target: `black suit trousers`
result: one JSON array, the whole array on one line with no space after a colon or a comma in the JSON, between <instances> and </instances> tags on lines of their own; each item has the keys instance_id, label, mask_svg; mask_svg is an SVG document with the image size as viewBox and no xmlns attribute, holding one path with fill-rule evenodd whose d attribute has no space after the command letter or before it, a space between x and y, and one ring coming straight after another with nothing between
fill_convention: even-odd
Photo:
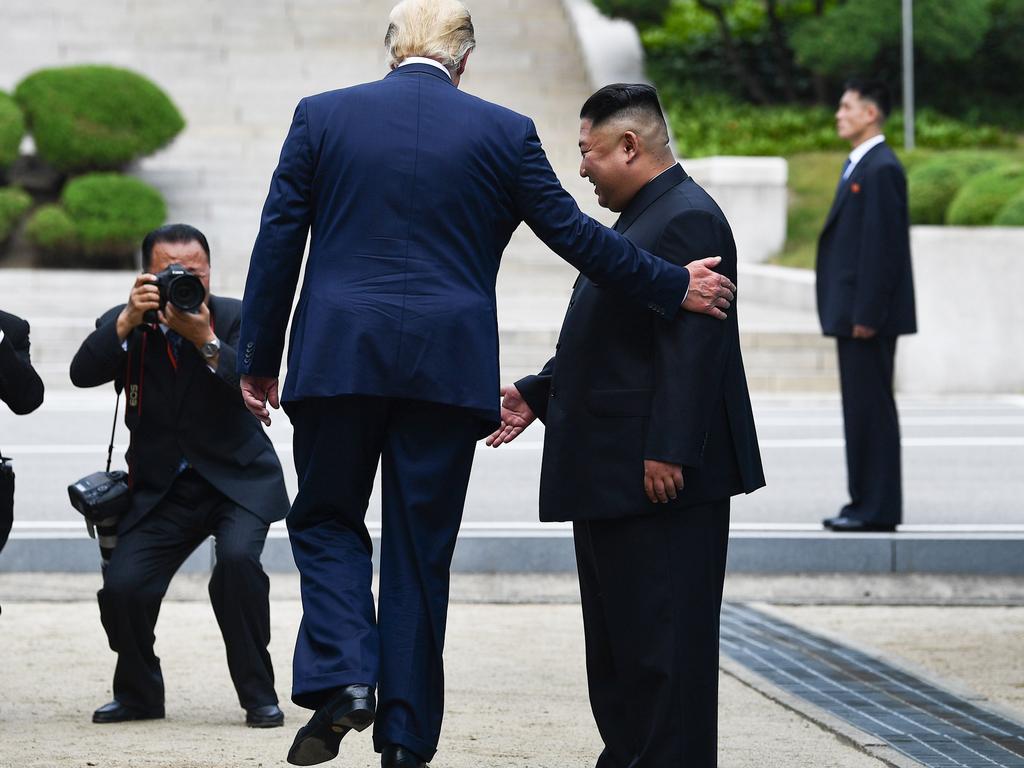
<instances>
[{"instance_id":1,"label":"black suit trousers","mask_svg":"<svg viewBox=\"0 0 1024 768\"><path fill-rule=\"evenodd\" d=\"M868 522L883 524L900 524L902 517L901 465L900 431L893 389L894 362L897 336L876 336L870 339L837 338L838 353L843 409L850 502L841 511L842 515Z\"/></svg>"},{"instance_id":2,"label":"black suit trousers","mask_svg":"<svg viewBox=\"0 0 1024 768\"><path fill-rule=\"evenodd\" d=\"M113 684L114 698L126 705L152 712L163 710L164 688L159 659L154 652L155 630L161 603L174 572L211 533L215 539L216 561L209 584L210 599L226 646L229 671L242 707L247 709L277 702L270 656L269 580L259 562L269 525L228 499L193 470L188 470L176 479L167 495L140 522L119 539L104 574L103 587L98 594L101 617L111 647L118 655Z\"/></svg>"},{"instance_id":3,"label":"black suit trousers","mask_svg":"<svg viewBox=\"0 0 1024 768\"><path fill-rule=\"evenodd\" d=\"M588 681L592 710L605 746L596 768L714 768L717 764L717 727L719 624L728 542L730 500L720 501L623 518L574 522L574 534L585 630Z\"/></svg>"}]
</instances>

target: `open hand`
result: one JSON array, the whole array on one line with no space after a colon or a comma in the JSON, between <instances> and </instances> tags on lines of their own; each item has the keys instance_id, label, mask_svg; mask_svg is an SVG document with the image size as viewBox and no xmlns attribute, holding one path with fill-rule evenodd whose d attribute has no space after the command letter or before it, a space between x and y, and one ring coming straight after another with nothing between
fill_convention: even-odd
<instances>
[{"instance_id":1,"label":"open hand","mask_svg":"<svg viewBox=\"0 0 1024 768\"><path fill-rule=\"evenodd\" d=\"M486 445L497 448L502 444L512 441L537 418L518 390L513 384L499 389L502 397L500 413L501 417L501 424L485 441Z\"/></svg>"},{"instance_id":2,"label":"open hand","mask_svg":"<svg viewBox=\"0 0 1024 768\"><path fill-rule=\"evenodd\" d=\"M264 377L245 375L240 375L240 384L243 401L247 409L265 425L270 427L271 421L267 404L277 410L280 406L277 377Z\"/></svg>"},{"instance_id":3,"label":"open hand","mask_svg":"<svg viewBox=\"0 0 1024 768\"><path fill-rule=\"evenodd\" d=\"M644 460L644 484L646 495L652 503L666 503L671 499L676 499L679 491L683 490L684 484L681 465L667 463L655 460Z\"/></svg>"},{"instance_id":4,"label":"open hand","mask_svg":"<svg viewBox=\"0 0 1024 768\"><path fill-rule=\"evenodd\" d=\"M735 297L736 285L727 277L711 270L721 262L721 257L712 257L691 262L685 267L691 275L687 295L681 306L685 310L696 313L708 314L722 321L728 317L724 311L729 308Z\"/></svg>"}]
</instances>

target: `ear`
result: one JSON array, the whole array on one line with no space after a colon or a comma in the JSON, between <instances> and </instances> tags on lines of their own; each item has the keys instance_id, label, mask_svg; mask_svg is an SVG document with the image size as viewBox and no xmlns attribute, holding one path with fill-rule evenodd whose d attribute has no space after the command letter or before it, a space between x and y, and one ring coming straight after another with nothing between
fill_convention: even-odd
<instances>
[{"instance_id":1,"label":"ear","mask_svg":"<svg viewBox=\"0 0 1024 768\"><path fill-rule=\"evenodd\" d=\"M459 64L456 74L460 76L464 74L469 57L472 51L468 51L463 57Z\"/></svg>"},{"instance_id":2,"label":"ear","mask_svg":"<svg viewBox=\"0 0 1024 768\"><path fill-rule=\"evenodd\" d=\"M631 131L626 131L623 135L621 140L623 150L626 156L627 163L633 161L637 155L639 148L639 138L635 132Z\"/></svg>"}]
</instances>

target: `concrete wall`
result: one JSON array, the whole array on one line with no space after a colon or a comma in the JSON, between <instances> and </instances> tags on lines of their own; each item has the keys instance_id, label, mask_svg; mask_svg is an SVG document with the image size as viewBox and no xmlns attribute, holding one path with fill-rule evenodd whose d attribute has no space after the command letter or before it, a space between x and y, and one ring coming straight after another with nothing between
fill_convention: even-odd
<instances>
[{"instance_id":1,"label":"concrete wall","mask_svg":"<svg viewBox=\"0 0 1024 768\"><path fill-rule=\"evenodd\" d=\"M913 226L911 237L919 334L901 338L897 358L898 391L915 394L1024 392L1024 302L1020 296L1024 281L1024 228L966 228Z\"/></svg>"},{"instance_id":2,"label":"concrete wall","mask_svg":"<svg viewBox=\"0 0 1024 768\"><path fill-rule=\"evenodd\" d=\"M683 160L683 165L689 174L708 191L724 211L732 227L737 245L737 254L740 262L763 262L781 251L786 239L788 165L785 159L776 157L720 157Z\"/></svg>"}]
</instances>

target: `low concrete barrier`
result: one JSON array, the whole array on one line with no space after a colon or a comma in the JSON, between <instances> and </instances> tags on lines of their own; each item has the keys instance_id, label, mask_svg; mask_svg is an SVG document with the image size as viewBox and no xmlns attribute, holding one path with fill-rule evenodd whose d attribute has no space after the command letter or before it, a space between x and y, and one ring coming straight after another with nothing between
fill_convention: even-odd
<instances>
[{"instance_id":1,"label":"low concrete barrier","mask_svg":"<svg viewBox=\"0 0 1024 768\"><path fill-rule=\"evenodd\" d=\"M1024 228L992 227L976 228L916 226L910 229L919 333L900 339L897 361L898 390L904 393L920 394L1024 392L1024 303L1020 296L1024 280Z\"/></svg>"},{"instance_id":2,"label":"low concrete barrier","mask_svg":"<svg viewBox=\"0 0 1024 768\"><path fill-rule=\"evenodd\" d=\"M762 526L735 524L731 528L728 566L730 573L793 574L859 573L864 574L942 574L1024 576L1024 526L905 526L897 534L833 534L808 524ZM464 523L455 552L452 571L463 573L564 573L576 570L571 525L565 524L513 523ZM82 525L69 523L18 524L0 559L0 572L95 572L99 567L97 544L86 536ZM262 559L267 572L286 573L295 570L285 527L280 523L272 525ZM205 572L212 567L213 550L208 541L191 556L182 569L188 572ZM380 526L369 524L375 552L379 552Z\"/></svg>"},{"instance_id":3,"label":"low concrete barrier","mask_svg":"<svg viewBox=\"0 0 1024 768\"><path fill-rule=\"evenodd\" d=\"M682 160L684 168L716 201L727 216L737 244L737 255L740 262L763 262L780 252L785 244L787 228L787 201L788 163L782 157L743 157L717 156Z\"/></svg>"}]
</instances>

